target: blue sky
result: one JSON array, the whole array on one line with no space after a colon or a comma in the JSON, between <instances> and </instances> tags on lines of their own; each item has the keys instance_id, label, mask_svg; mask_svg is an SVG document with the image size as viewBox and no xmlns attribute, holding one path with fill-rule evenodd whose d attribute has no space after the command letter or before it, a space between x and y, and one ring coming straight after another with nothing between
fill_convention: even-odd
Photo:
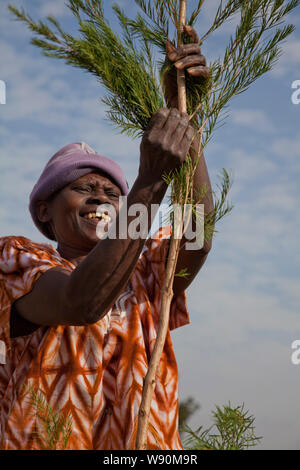
<instances>
[{"instance_id":1,"label":"blue sky","mask_svg":"<svg viewBox=\"0 0 300 470\"><path fill-rule=\"evenodd\" d=\"M300 159L300 106L291 102L293 80L300 80L300 6L290 16L290 21L296 25L296 30L284 45L282 57L273 71L259 80L244 94L233 100L226 125L217 130L205 153L208 169L215 189L221 167L231 171L235 177L229 200L236 206L229 216L219 223L212 250L206 263L187 293L191 324L171 333L178 363L180 399L192 396L202 405L190 423L192 427L211 425L210 412L216 404L244 404L256 418L256 434L264 436L260 448L300 448L299 412L300 367L291 363L291 342L300 338L299 285L300 250L298 244L300 232L299 191ZM131 187L137 174L139 159L139 141L120 135L105 119L105 107L99 100L105 93L95 78L84 71L67 66L65 62L43 57L38 49L29 43L31 35L24 24L14 21L7 9L8 1L2 0L0 7L0 79L5 81L7 89L6 104L0 106L0 235L22 235L36 241L47 241L33 225L28 209L29 193L48 159L61 147L72 142L85 141L99 152L116 160L123 167ZM62 0L11 0L12 5L22 6L37 20L53 13L69 31L76 31L71 13ZM228 38L232 23L204 44L203 51L209 61L220 55ZM210 0L204 8L196 28L199 33L207 29L218 2ZM125 0L117 2L133 15L137 8L133 1ZM106 16L114 24L108 1L104 1Z\"/></svg>"}]
</instances>

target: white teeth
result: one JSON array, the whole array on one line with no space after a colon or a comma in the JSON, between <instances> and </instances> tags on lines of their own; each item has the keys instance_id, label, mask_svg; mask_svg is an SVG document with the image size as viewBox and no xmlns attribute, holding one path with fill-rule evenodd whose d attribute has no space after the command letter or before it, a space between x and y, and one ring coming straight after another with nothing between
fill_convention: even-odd
<instances>
[{"instance_id":1,"label":"white teeth","mask_svg":"<svg viewBox=\"0 0 300 470\"><path fill-rule=\"evenodd\" d=\"M96 212L98 213L89 213L86 215L84 216L90 219L98 218L103 221L108 222L112 219L111 218L108 214L104 213L102 213Z\"/></svg>"},{"instance_id":2,"label":"white teeth","mask_svg":"<svg viewBox=\"0 0 300 470\"><path fill-rule=\"evenodd\" d=\"M108 222L112 219L111 218L108 214L104 213L100 215L101 219L107 222Z\"/></svg>"}]
</instances>

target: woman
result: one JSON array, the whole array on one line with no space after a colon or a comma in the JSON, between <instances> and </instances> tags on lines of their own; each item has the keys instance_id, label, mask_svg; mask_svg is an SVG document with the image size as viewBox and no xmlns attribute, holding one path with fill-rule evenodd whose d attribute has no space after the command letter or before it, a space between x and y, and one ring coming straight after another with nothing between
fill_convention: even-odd
<instances>
[{"instance_id":1,"label":"woman","mask_svg":"<svg viewBox=\"0 0 300 470\"><path fill-rule=\"evenodd\" d=\"M100 238L96 229L99 221L106 226L107 220L100 210L108 204L115 209L117 223L124 209L119 207L119 196L127 196L127 206L137 203L144 203L150 215L151 204L160 204L167 190L162 174L180 167L189 151L195 157L197 145L194 128L189 124L188 115L178 112L176 82L168 75L165 79L167 104L173 109L162 108L154 115L142 139L139 173L129 194L123 171L115 162L94 152L87 144L78 143L65 146L49 160L30 196L30 210L34 223L45 236L57 242L56 250L49 244L36 243L24 237L8 236L0 239L0 337L3 353L0 368L0 404L1 449L42 449L49 445L44 431L42 419L36 413L29 395L30 390L39 391L53 411L71 415L72 429L66 449L134 449L138 414L144 378L153 348L159 321L161 290L163 284L165 263L169 243L170 229L164 226L153 239L124 237L118 232L116 238L104 237ZM177 367L170 337L168 332L159 370L151 411L148 441L148 449L181 449L178 427ZM187 279L175 277L169 327L170 331L189 322L186 306L185 290L202 266L210 249L210 244L206 243L200 251L180 251L176 270L186 267L191 276ZM192 44L176 49L168 42L167 51L169 59L175 62L177 68L185 68L194 76L207 76L207 67L198 45ZM204 158L202 154L195 175L195 183L210 184ZM203 201L206 213L213 209L211 191ZM127 229L133 217L127 216ZM195 30L188 31L196 39ZM60 441L56 448L63 448Z\"/></svg>"}]
</instances>

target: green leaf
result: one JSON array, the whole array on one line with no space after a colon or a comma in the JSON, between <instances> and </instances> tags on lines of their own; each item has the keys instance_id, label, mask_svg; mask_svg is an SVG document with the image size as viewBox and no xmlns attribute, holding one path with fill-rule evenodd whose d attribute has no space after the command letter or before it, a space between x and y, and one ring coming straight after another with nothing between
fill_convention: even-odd
<instances>
[{"instance_id":1,"label":"green leaf","mask_svg":"<svg viewBox=\"0 0 300 470\"><path fill-rule=\"evenodd\" d=\"M179 272L174 275L175 277L179 277L187 279L190 277L190 273L187 272L187 268L184 268L179 271Z\"/></svg>"}]
</instances>

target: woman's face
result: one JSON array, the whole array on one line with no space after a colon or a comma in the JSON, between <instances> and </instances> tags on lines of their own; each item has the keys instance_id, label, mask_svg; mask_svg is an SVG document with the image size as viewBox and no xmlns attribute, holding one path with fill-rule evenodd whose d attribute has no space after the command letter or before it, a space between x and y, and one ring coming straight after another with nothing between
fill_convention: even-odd
<instances>
[{"instance_id":1,"label":"woman's face","mask_svg":"<svg viewBox=\"0 0 300 470\"><path fill-rule=\"evenodd\" d=\"M117 215L119 208L119 196L121 196L121 189L107 177L99 172L94 172L83 176L66 186L49 202L40 203L39 215L42 216L41 220L50 223L58 243L58 247L68 247L82 251L89 252L99 240L99 231L97 236L96 229L100 219L92 218L91 214L96 212L97 209L101 211L101 205L105 204L109 204L113 206Z\"/></svg>"}]
</instances>

